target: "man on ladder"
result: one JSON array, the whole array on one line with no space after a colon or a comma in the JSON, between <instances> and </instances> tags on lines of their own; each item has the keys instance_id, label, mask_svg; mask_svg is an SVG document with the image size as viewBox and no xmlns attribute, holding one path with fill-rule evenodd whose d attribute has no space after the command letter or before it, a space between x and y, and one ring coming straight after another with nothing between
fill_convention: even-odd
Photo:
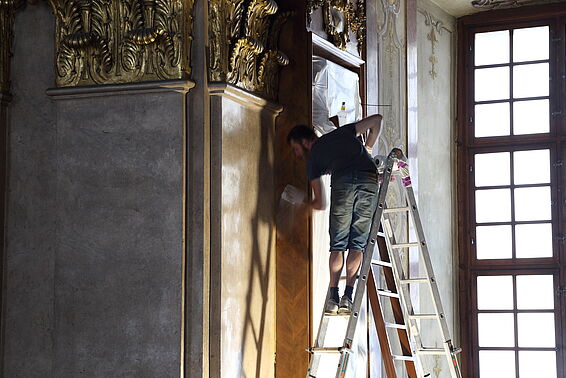
<instances>
[{"instance_id":1,"label":"man on ladder","mask_svg":"<svg viewBox=\"0 0 566 378\"><path fill-rule=\"evenodd\" d=\"M351 313L353 288L362 259L362 253L365 249L373 216L377 202L378 182L376 168L371 156L371 150L377 139L381 130L382 116L377 114L353 123L345 125L319 138L310 127L303 125L296 126L289 133L287 139L296 156L307 160L307 175L314 195L309 205L314 209L321 210L326 208L325 197L320 177L325 174L331 174L330 235L330 256L329 260L330 278L330 294L323 309L328 316L336 313L347 314ZM344 263L344 253L349 250L346 265L347 278L345 292L340 300L338 286ZM370 130L364 145L359 137Z\"/></svg>"}]
</instances>

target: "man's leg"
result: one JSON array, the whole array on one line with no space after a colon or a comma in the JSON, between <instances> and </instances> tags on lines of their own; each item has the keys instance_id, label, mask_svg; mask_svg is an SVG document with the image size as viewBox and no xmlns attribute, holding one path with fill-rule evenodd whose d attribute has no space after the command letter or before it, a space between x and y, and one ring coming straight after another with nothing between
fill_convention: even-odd
<instances>
[{"instance_id":1,"label":"man's leg","mask_svg":"<svg viewBox=\"0 0 566 378\"><path fill-rule=\"evenodd\" d=\"M330 283L330 287L338 287L339 282L344 263L344 251L331 251L329 259Z\"/></svg>"}]
</instances>

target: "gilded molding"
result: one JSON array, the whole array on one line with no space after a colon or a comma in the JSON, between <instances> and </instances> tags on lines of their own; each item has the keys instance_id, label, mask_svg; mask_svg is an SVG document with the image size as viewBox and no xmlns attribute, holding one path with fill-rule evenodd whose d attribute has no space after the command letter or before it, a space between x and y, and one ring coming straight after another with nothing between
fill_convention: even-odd
<instances>
[{"instance_id":1,"label":"gilded molding","mask_svg":"<svg viewBox=\"0 0 566 378\"><path fill-rule=\"evenodd\" d=\"M310 26L311 22L311 14L315 9L322 8L324 24L325 30L334 45L342 50L346 49L347 42L350 42L349 34L350 32L356 35L358 52L361 54L366 37L366 23L365 0L358 0L355 7L351 0L307 0L307 25Z\"/></svg>"},{"instance_id":2,"label":"gilded molding","mask_svg":"<svg viewBox=\"0 0 566 378\"><path fill-rule=\"evenodd\" d=\"M474 0L470 2L474 8L481 9L493 9L501 7L505 7L516 6L524 5L529 3L533 3L537 0Z\"/></svg>"},{"instance_id":3,"label":"gilded molding","mask_svg":"<svg viewBox=\"0 0 566 378\"><path fill-rule=\"evenodd\" d=\"M14 20L16 10L22 3L22 1L16 0L0 0L0 93L8 95L10 91L10 69L12 53L13 30Z\"/></svg>"},{"instance_id":4,"label":"gilded molding","mask_svg":"<svg viewBox=\"0 0 566 378\"><path fill-rule=\"evenodd\" d=\"M278 88L279 68L288 65L289 61L285 54L278 50L278 40L282 26L291 14L290 12L278 12L278 4L273 0L209 0L209 50L208 54L209 80L213 82L226 82L270 99L276 98Z\"/></svg>"},{"instance_id":5,"label":"gilded molding","mask_svg":"<svg viewBox=\"0 0 566 378\"><path fill-rule=\"evenodd\" d=\"M194 0L49 0L56 16L56 80L58 86L68 86L182 79L188 79L191 73L190 56L193 23L192 14Z\"/></svg>"}]
</instances>

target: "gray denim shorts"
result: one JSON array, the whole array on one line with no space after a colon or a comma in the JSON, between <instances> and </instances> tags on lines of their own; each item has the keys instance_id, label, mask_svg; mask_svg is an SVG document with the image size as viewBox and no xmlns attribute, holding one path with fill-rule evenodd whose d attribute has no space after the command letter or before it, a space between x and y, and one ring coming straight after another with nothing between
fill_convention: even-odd
<instances>
[{"instance_id":1,"label":"gray denim shorts","mask_svg":"<svg viewBox=\"0 0 566 378\"><path fill-rule=\"evenodd\" d=\"M368 172L359 171L355 171L347 175L343 175L338 178L332 178L331 191L330 224L330 251L344 251L348 249L353 250L364 251L368 241L372 219L377 203L377 195L379 187L376 174Z\"/></svg>"}]
</instances>

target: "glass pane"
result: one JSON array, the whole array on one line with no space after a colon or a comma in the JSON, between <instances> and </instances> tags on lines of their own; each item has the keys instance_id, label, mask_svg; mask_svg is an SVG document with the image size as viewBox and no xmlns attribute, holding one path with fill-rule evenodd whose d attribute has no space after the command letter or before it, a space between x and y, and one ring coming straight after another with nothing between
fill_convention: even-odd
<instances>
[{"instance_id":1,"label":"glass pane","mask_svg":"<svg viewBox=\"0 0 566 378\"><path fill-rule=\"evenodd\" d=\"M475 69L475 100L478 101L505 99L509 98L509 67L499 67L495 68Z\"/></svg>"},{"instance_id":2,"label":"glass pane","mask_svg":"<svg viewBox=\"0 0 566 378\"><path fill-rule=\"evenodd\" d=\"M519 351L519 378L557 378L556 360L556 352L552 351Z\"/></svg>"},{"instance_id":3,"label":"glass pane","mask_svg":"<svg viewBox=\"0 0 566 378\"><path fill-rule=\"evenodd\" d=\"M479 347L514 347L514 318L513 314L488 314L480 313L478 316L478 327Z\"/></svg>"},{"instance_id":4,"label":"glass pane","mask_svg":"<svg viewBox=\"0 0 566 378\"><path fill-rule=\"evenodd\" d=\"M544 187L524 188L519 188L514 190L515 198L515 220L519 221L540 220L551 220L551 194L549 185Z\"/></svg>"},{"instance_id":5,"label":"glass pane","mask_svg":"<svg viewBox=\"0 0 566 378\"><path fill-rule=\"evenodd\" d=\"M477 292L478 310L500 310L513 309L513 285L512 276L477 276Z\"/></svg>"},{"instance_id":6,"label":"glass pane","mask_svg":"<svg viewBox=\"0 0 566 378\"><path fill-rule=\"evenodd\" d=\"M510 189L492 189L488 190L476 190L476 223L487 222L510 221L511 217L510 204Z\"/></svg>"},{"instance_id":7,"label":"glass pane","mask_svg":"<svg viewBox=\"0 0 566 378\"><path fill-rule=\"evenodd\" d=\"M511 351L479 351L480 378L516 378L515 365L515 352Z\"/></svg>"},{"instance_id":8,"label":"glass pane","mask_svg":"<svg viewBox=\"0 0 566 378\"><path fill-rule=\"evenodd\" d=\"M516 135L532 134L537 133L546 133L550 131L549 110L549 100L543 99L544 100L522 101L518 101L513 104L513 134Z\"/></svg>"},{"instance_id":9,"label":"glass pane","mask_svg":"<svg viewBox=\"0 0 566 378\"><path fill-rule=\"evenodd\" d=\"M555 340L554 313L520 313L517 315L518 329L518 347L547 347L551 348L555 347Z\"/></svg>"},{"instance_id":10,"label":"glass pane","mask_svg":"<svg viewBox=\"0 0 566 378\"><path fill-rule=\"evenodd\" d=\"M516 277L517 289L517 309L554 309L554 290L553 275L519 275Z\"/></svg>"},{"instance_id":11,"label":"glass pane","mask_svg":"<svg viewBox=\"0 0 566 378\"><path fill-rule=\"evenodd\" d=\"M541 27L536 27L520 29L513 30L513 61L516 62L549 59L549 26L543 26Z\"/></svg>"},{"instance_id":12,"label":"glass pane","mask_svg":"<svg viewBox=\"0 0 566 378\"><path fill-rule=\"evenodd\" d=\"M499 259L512 258L512 234L510 225L499 225L497 226L480 226L476 227L476 243L477 259Z\"/></svg>"},{"instance_id":13,"label":"glass pane","mask_svg":"<svg viewBox=\"0 0 566 378\"><path fill-rule=\"evenodd\" d=\"M508 102L503 103L483 104L475 105L474 128L474 134L477 138L481 137L496 136L510 135L510 111Z\"/></svg>"},{"instance_id":14,"label":"glass pane","mask_svg":"<svg viewBox=\"0 0 566 378\"><path fill-rule=\"evenodd\" d=\"M550 183L550 150L545 149L543 150L537 150L517 151L513 153L514 159L514 183L518 185L523 184L531 184Z\"/></svg>"},{"instance_id":15,"label":"glass pane","mask_svg":"<svg viewBox=\"0 0 566 378\"><path fill-rule=\"evenodd\" d=\"M482 65L508 63L509 61L509 33L508 29L503 31L481 33L477 33L475 36L475 66Z\"/></svg>"},{"instance_id":16,"label":"glass pane","mask_svg":"<svg viewBox=\"0 0 566 378\"><path fill-rule=\"evenodd\" d=\"M474 158L475 182L475 187L485 186L508 185L510 184L510 152L499 152L495 153L476 154Z\"/></svg>"},{"instance_id":17,"label":"glass pane","mask_svg":"<svg viewBox=\"0 0 566 378\"><path fill-rule=\"evenodd\" d=\"M513 69L513 97L518 98L542 96L548 96L549 92L549 63L540 63L538 64L532 64L516 66Z\"/></svg>"},{"instance_id":18,"label":"glass pane","mask_svg":"<svg viewBox=\"0 0 566 378\"><path fill-rule=\"evenodd\" d=\"M516 258L552 257L553 253L552 246L552 225L549 223L545 223L541 224L530 224L516 225L515 228L516 250Z\"/></svg>"}]
</instances>

